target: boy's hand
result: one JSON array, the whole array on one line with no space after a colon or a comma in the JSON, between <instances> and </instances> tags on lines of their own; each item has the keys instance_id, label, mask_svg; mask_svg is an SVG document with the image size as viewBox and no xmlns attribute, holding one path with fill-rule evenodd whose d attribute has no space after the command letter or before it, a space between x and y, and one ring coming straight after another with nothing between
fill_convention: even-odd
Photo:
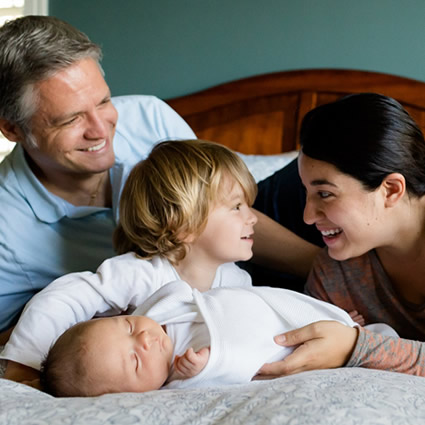
<instances>
[{"instance_id":1,"label":"boy's hand","mask_svg":"<svg viewBox=\"0 0 425 425\"><path fill-rule=\"evenodd\" d=\"M205 367L209 359L210 347L205 347L196 352L192 349L194 348L190 348L181 356L176 356L174 362L174 372L171 379L187 379L197 375Z\"/></svg>"}]
</instances>

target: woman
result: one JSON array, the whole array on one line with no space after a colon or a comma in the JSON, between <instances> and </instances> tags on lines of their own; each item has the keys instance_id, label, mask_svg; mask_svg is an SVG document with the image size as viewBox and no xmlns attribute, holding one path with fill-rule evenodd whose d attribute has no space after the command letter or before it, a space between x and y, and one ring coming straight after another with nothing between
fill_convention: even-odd
<instances>
[{"instance_id":1,"label":"woman","mask_svg":"<svg viewBox=\"0 0 425 425\"><path fill-rule=\"evenodd\" d=\"M364 318L366 324L374 321L384 322L394 327L401 338L380 336L364 329L357 330L332 322L320 322L276 337L276 342L286 346L302 344L282 362L265 365L261 371L263 375L284 375L312 369L345 366L357 366L382 369L425 376L425 344L418 341L425 341L425 144L422 132L401 105L392 99L378 94L366 93L346 97L336 102L318 107L307 114L301 128L301 152L298 159L299 171L306 193L305 222L315 226L321 233L326 246L316 259L306 285L306 293L335 304L348 311L357 310Z\"/></svg>"}]
</instances>

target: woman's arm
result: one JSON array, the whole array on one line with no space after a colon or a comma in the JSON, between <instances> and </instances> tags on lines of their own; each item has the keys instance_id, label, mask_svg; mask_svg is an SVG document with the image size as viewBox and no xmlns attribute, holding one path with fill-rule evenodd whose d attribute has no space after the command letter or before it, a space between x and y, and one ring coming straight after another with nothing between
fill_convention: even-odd
<instances>
[{"instance_id":1,"label":"woman's arm","mask_svg":"<svg viewBox=\"0 0 425 425\"><path fill-rule=\"evenodd\" d=\"M363 328L353 329L335 322L328 322L322 321L289 332L274 339L281 345L288 346L298 346L294 352L282 361L264 365L260 372L260 377L270 377L286 375L308 370L346 366L381 369L425 376L425 343L403 339L392 336L385 336ZM373 256L366 255L341 263L329 258L324 249L316 258L306 284L306 291L311 295L322 300L335 304L349 311L358 309L358 304L362 302L363 312L367 314L366 308L371 307L375 287L372 278L377 272L373 268ZM350 295L350 288L361 291L362 297L357 298ZM377 301L372 305L376 308L381 308Z\"/></svg>"},{"instance_id":2,"label":"woman's arm","mask_svg":"<svg viewBox=\"0 0 425 425\"><path fill-rule=\"evenodd\" d=\"M360 367L378 369L421 376L425 376L425 342L409 340L392 336L388 336L373 332L367 329L361 328L359 334L358 340L353 353L346 366L351 367Z\"/></svg>"},{"instance_id":3,"label":"woman's arm","mask_svg":"<svg viewBox=\"0 0 425 425\"><path fill-rule=\"evenodd\" d=\"M259 211L255 211L258 221L255 227L253 251L254 251L253 261L258 264L273 268L279 271L292 274L306 278L312 266L314 259L320 250L320 248L302 239L278 223Z\"/></svg>"},{"instance_id":4,"label":"woman's arm","mask_svg":"<svg viewBox=\"0 0 425 425\"><path fill-rule=\"evenodd\" d=\"M266 364L261 368L258 374L260 378L272 378L280 376L289 375L309 370L343 367L349 361L352 354L355 349L358 337L358 328L347 326L335 321L320 321L275 337L276 343L285 347L298 346L295 350L282 361Z\"/></svg>"},{"instance_id":5,"label":"woman's arm","mask_svg":"<svg viewBox=\"0 0 425 425\"><path fill-rule=\"evenodd\" d=\"M369 368L425 376L425 343L379 334L363 328L351 328L336 322L321 321L279 336L275 338L277 343L284 346L292 346L299 345L294 352L281 361L264 365L259 372L260 378L269 378L293 374L309 370L340 367L344 366Z\"/></svg>"}]
</instances>

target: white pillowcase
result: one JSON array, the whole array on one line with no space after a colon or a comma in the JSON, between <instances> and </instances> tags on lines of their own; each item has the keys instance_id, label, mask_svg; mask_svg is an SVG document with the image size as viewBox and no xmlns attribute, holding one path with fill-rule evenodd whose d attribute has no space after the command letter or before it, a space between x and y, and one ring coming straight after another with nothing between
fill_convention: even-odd
<instances>
[{"instance_id":1,"label":"white pillowcase","mask_svg":"<svg viewBox=\"0 0 425 425\"><path fill-rule=\"evenodd\" d=\"M280 154L272 155L249 155L238 153L239 156L243 159L254 178L257 183L262 180L270 176L280 169L284 167L289 164L292 160L298 156L298 151L291 151Z\"/></svg>"}]
</instances>

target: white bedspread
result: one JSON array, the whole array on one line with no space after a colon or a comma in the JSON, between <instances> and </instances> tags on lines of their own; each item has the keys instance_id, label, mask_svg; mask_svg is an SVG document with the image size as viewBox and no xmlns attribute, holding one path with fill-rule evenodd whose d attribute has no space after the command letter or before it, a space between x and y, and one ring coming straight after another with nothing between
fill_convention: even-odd
<instances>
[{"instance_id":1,"label":"white bedspread","mask_svg":"<svg viewBox=\"0 0 425 425\"><path fill-rule=\"evenodd\" d=\"M271 381L258 381L243 385L191 390L164 390L141 394L113 394L92 398L69 398L57 399L24 385L0 379L0 425L90 425L111 424L124 425L137 424L204 425L209 424L276 425L318 425L322 424L365 425L388 424L395 425L423 425L425 421L425 378L387 372L354 368L308 372Z\"/></svg>"},{"instance_id":2,"label":"white bedspread","mask_svg":"<svg viewBox=\"0 0 425 425\"><path fill-rule=\"evenodd\" d=\"M270 381L260 381L247 384L201 389L179 390L164 390L141 394L133 393L108 395L92 398L55 398L22 384L0 378L0 425L131 425L135 424L154 425L239 425L380 425L425 425L425 378L388 372L355 368L338 369L309 372ZM279 157L282 163L270 165L275 160L268 156L261 165L252 157L245 159L258 182L291 160L297 153Z\"/></svg>"}]
</instances>

